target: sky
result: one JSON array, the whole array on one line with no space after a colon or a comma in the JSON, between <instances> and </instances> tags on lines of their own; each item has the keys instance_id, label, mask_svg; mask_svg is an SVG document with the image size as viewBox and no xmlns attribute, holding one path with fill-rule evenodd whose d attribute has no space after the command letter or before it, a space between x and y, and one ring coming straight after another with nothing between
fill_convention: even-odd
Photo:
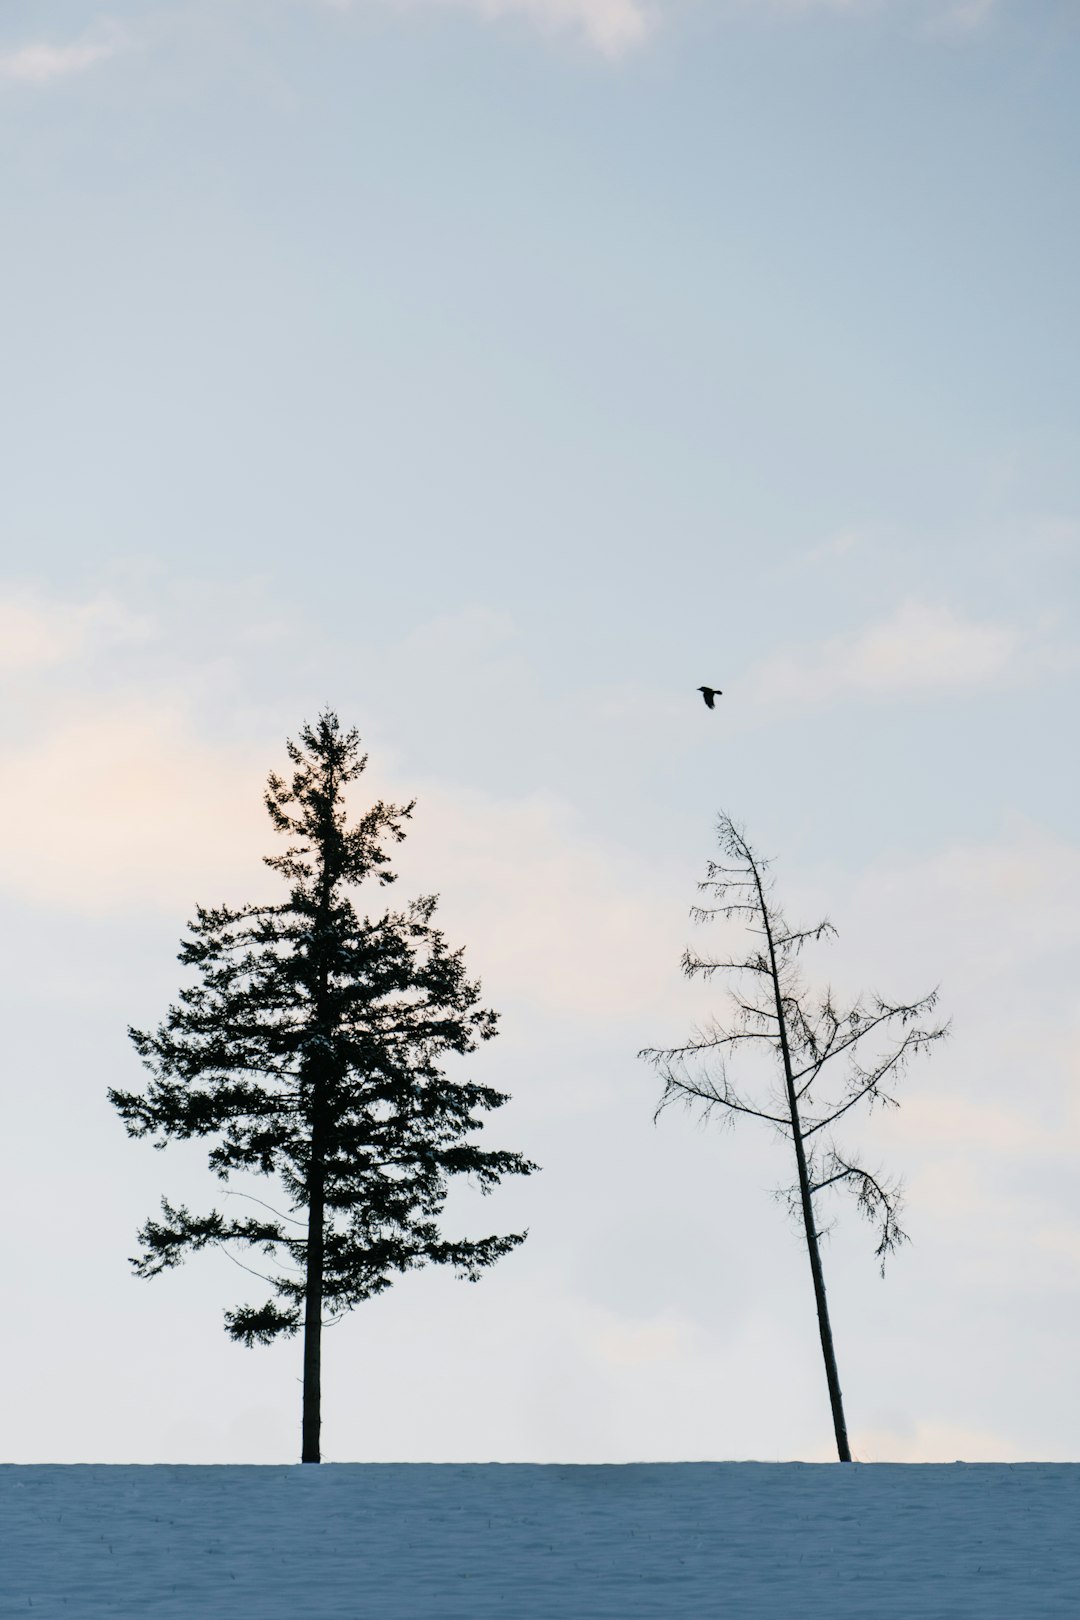
<instances>
[{"instance_id":1,"label":"sky","mask_svg":"<svg viewBox=\"0 0 1080 1620\"><path fill-rule=\"evenodd\" d=\"M821 981L909 998L938 984L951 1038L906 1078L900 1111L857 1123L845 1140L906 1180L910 1242L878 1277L870 1228L839 1202L824 1256L853 1449L862 1460L1070 1460L1080 1455L1074 1372L1080 1328L1080 865L1076 769L1080 221L1080 19L1071 0L187 0L170 6L9 0L0 23L0 440L0 837L6 1318L2 1455L11 1461L282 1462L298 1451L299 1343L248 1352L225 1339L220 1314L249 1296L227 1255L204 1256L149 1284L130 1275L136 1230L162 1197L220 1198L197 1149L129 1143L104 1093L141 1083L126 1026L153 1027L182 983L175 952L193 906L271 894L262 783L302 724L330 704L371 751L364 790L417 800L400 892L439 892L441 918L503 1020L468 1072L512 1094L487 1135L543 1165L482 1203L455 1192L446 1218L531 1235L476 1286L418 1272L326 1338L324 1454L338 1460L828 1459L832 1438L805 1251L772 1190L790 1180L783 1143L750 1127L726 1133L670 1111L653 1124L658 1084L637 1051L679 1042L721 999L680 976L682 948L709 943L688 919L721 810L745 824L794 920L831 916L840 938L807 965ZM724 688L713 714L694 691Z\"/></svg>"}]
</instances>

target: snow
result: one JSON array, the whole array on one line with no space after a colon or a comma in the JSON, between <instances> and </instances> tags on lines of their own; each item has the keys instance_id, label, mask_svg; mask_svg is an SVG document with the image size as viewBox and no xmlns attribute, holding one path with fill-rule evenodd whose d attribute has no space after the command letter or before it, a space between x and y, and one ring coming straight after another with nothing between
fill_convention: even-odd
<instances>
[{"instance_id":1,"label":"snow","mask_svg":"<svg viewBox=\"0 0 1080 1620\"><path fill-rule=\"evenodd\" d=\"M489 1620L624 1620L722 1616L730 1620L967 1620L1044 1620L1080 1614L1080 1464L832 1465L721 1463L604 1466L352 1464L315 1467L7 1466L0 1469L0 1614L104 1620L219 1620Z\"/></svg>"}]
</instances>

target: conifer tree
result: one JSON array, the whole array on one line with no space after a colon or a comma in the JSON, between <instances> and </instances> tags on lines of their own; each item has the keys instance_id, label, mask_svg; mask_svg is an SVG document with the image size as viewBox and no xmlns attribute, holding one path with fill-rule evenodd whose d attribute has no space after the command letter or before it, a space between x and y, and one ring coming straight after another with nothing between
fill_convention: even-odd
<instances>
[{"instance_id":1,"label":"conifer tree","mask_svg":"<svg viewBox=\"0 0 1080 1620\"><path fill-rule=\"evenodd\" d=\"M774 898L768 862L758 855L728 816L720 815L718 831L722 862L709 861L701 889L714 904L694 907L690 915L701 923L720 918L743 925L752 937L744 953L736 948L717 959L687 949L682 964L687 977L732 974L729 1023L714 1021L679 1048L644 1050L640 1055L656 1065L665 1086L657 1114L676 1101L732 1124L740 1115L765 1122L792 1146L797 1180L780 1192L802 1229L808 1252L838 1458L852 1460L822 1265L818 1206L822 1194L847 1189L878 1232L876 1252L883 1272L886 1257L907 1239L900 1223L902 1186L872 1171L839 1144L833 1129L857 1108L897 1107L892 1087L912 1057L926 1053L948 1028L924 1022L937 1004L936 990L908 1005L871 995L842 1006L828 988L813 992L803 982L798 963L805 946L836 934L828 919L803 929L791 928ZM755 1053L767 1060L759 1088L747 1090L731 1081L729 1062Z\"/></svg>"},{"instance_id":2,"label":"conifer tree","mask_svg":"<svg viewBox=\"0 0 1080 1620\"><path fill-rule=\"evenodd\" d=\"M269 1257L270 1300L226 1312L227 1332L248 1346L303 1332L302 1461L320 1462L322 1326L389 1287L395 1275L429 1263L448 1265L470 1281L523 1241L524 1233L465 1240L443 1237L439 1224L451 1176L465 1175L487 1193L507 1174L528 1174L537 1167L517 1153L482 1149L470 1137L507 1097L490 1087L447 1077L444 1058L472 1052L496 1033L496 1014L481 1005L479 985L467 977L461 950L451 950L434 924L435 896L371 916L359 914L352 899L358 884L394 882L387 847L401 841L413 807L377 802L350 826L346 813L345 790L366 768L358 736L328 711L287 745L292 770L287 781L271 773L264 801L275 829L289 841L283 852L263 858L287 885L287 897L275 904L197 910L178 959L196 975L155 1033L128 1032L152 1078L143 1093L109 1091L129 1133L163 1147L172 1139L207 1138L210 1167L223 1182L246 1172L276 1178L290 1211L234 1218L214 1210L202 1215L163 1200L161 1218L148 1220L139 1235L144 1251L131 1261L138 1276L153 1277L207 1246L240 1244Z\"/></svg>"}]
</instances>

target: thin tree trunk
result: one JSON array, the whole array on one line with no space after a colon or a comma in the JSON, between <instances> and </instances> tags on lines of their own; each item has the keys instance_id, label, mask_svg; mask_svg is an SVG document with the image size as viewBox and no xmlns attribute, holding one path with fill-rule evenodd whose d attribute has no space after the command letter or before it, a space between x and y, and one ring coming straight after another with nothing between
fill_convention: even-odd
<instances>
[{"instance_id":1,"label":"thin tree trunk","mask_svg":"<svg viewBox=\"0 0 1080 1620\"><path fill-rule=\"evenodd\" d=\"M821 1345L825 1365L836 1445L840 1462L851 1462L851 1456L831 1327L810 1186L794 1088L791 1078L790 1065L786 1063L787 1085L798 1171L801 1207L812 1274Z\"/></svg>"},{"instance_id":2,"label":"thin tree trunk","mask_svg":"<svg viewBox=\"0 0 1080 1620\"><path fill-rule=\"evenodd\" d=\"M320 1052L313 1080L310 1121L311 1135L311 1157L308 1178L308 1222L304 1330L302 1436L302 1463L321 1463L321 1347L325 1246L325 1076L321 1071L323 1058ZM328 1038L329 972L324 949L324 938L335 880L328 866L327 847L333 832L333 807L338 793L332 766L327 767L325 782L326 817L321 838L319 897L314 933L318 952L314 1011L316 1031L323 1042Z\"/></svg>"},{"instance_id":3,"label":"thin tree trunk","mask_svg":"<svg viewBox=\"0 0 1080 1620\"><path fill-rule=\"evenodd\" d=\"M321 1405L321 1346L324 1252L324 1173L321 1160L316 1157L313 1144L312 1164L309 1182L308 1225L303 1364L302 1463L320 1463Z\"/></svg>"},{"instance_id":4,"label":"thin tree trunk","mask_svg":"<svg viewBox=\"0 0 1080 1620\"><path fill-rule=\"evenodd\" d=\"M821 1346L824 1360L838 1457L841 1462L851 1462L851 1456L830 1320L811 1190L801 1127L775 948L768 908L756 863L747 853L754 876L769 951L771 980L773 987L790 1117L797 1164L801 1209L812 1275Z\"/></svg>"}]
</instances>

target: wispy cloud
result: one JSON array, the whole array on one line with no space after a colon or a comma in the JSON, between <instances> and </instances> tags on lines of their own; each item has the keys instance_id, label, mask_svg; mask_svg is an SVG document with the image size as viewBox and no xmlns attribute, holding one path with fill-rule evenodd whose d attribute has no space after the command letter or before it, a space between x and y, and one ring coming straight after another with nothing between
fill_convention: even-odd
<instances>
[{"instance_id":1,"label":"wispy cloud","mask_svg":"<svg viewBox=\"0 0 1080 1620\"><path fill-rule=\"evenodd\" d=\"M0 887L29 901L101 915L139 906L185 916L195 901L240 900L274 892L259 857L274 842L261 799L266 771L280 761L280 744L232 753L199 736L179 697L78 703L68 718L40 726L31 739L0 745ZM578 1017L616 1017L633 1013L648 998L663 1007L657 979L681 997L677 976L667 968L678 959L684 931L680 912L668 905L654 874L592 843L579 831L565 806L542 798L502 799L428 782L400 784L374 768L357 794L357 806L375 794L403 802L415 787L419 803L410 838L395 863L409 892L442 891L447 925L471 940L492 992Z\"/></svg>"},{"instance_id":2,"label":"wispy cloud","mask_svg":"<svg viewBox=\"0 0 1080 1620\"><path fill-rule=\"evenodd\" d=\"M750 670L749 687L758 702L796 702L805 706L823 703L846 696L886 695L975 686L998 678L1015 656L1020 642L1019 632L1009 625L971 622L955 614L946 606L918 601L905 602L892 617L865 630L837 636L822 643L764 661Z\"/></svg>"},{"instance_id":3,"label":"wispy cloud","mask_svg":"<svg viewBox=\"0 0 1080 1620\"><path fill-rule=\"evenodd\" d=\"M652 32L656 21L651 4L646 0L384 0L385 4L401 12L438 8L468 12L490 22L520 19L546 34L573 36L611 60L621 57L643 44ZM322 0L335 10L351 10L355 0Z\"/></svg>"},{"instance_id":4,"label":"wispy cloud","mask_svg":"<svg viewBox=\"0 0 1080 1620\"><path fill-rule=\"evenodd\" d=\"M971 33L986 25L997 8L998 0L957 0L957 3L943 5L934 12L926 26L929 33L941 35L962 35Z\"/></svg>"},{"instance_id":5,"label":"wispy cloud","mask_svg":"<svg viewBox=\"0 0 1080 1620\"><path fill-rule=\"evenodd\" d=\"M72 693L70 718L51 724L42 721L32 737L0 748L0 885L30 901L98 914L135 905L187 912L194 900L236 890L245 877L260 876L257 853L265 841L260 800L264 771L251 756L235 757L194 735L181 706L158 700L80 704ZM55 859L47 857L51 840Z\"/></svg>"},{"instance_id":6,"label":"wispy cloud","mask_svg":"<svg viewBox=\"0 0 1080 1620\"><path fill-rule=\"evenodd\" d=\"M883 0L742 0L743 10L795 16L818 12L858 14L881 10Z\"/></svg>"},{"instance_id":7,"label":"wispy cloud","mask_svg":"<svg viewBox=\"0 0 1080 1620\"><path fill-rule=\"evenodd\" d=\"M916 1422L905 1430L876 1429L868 1428L854 1431L851 1449L858 1460L870 1462L931 1463L1021 1461L1025 1455L1007 1435L995 1430L971 1427L941 1419ZM831 1460L831 1453L824 1447L819 1460Z\"/></svg>"},{"instance_id":8,"label":"wispy cloud","mask_svg":"<svg viewBox=\"0 0 1080 1620\"><path fill-rule=\"evenodd\" d=\"M24 721L0 737L0 888L26 901L101 916L139 907L184 917L196 900L259 898L269 882L259 857L273 841L261 798L266 772L281 760L282 737L260 729L241 747L225 746L204 732L193 709L191 676L146 682L127 660L107 656L125 644L146 640L153 659L156 627L106 592L79 602L13 586L0 590L0 682L17 691ZM663 1008L658 982L681 1004L685 995L674 968L685 940L681 908L671 906L656 867L589 838L566 803L546 795L496 796L438 780L405 779L376 758L357 795L420 801L409 839L396 860L406 890L443 893L447 926L471 940L494 995L581 1019L633 1016L646 1001ZM474 609L435 620L402 643L409 662L422 654L446 665L462 647L498 649L512 629L504 615Z\"/></svg>"},{"instance_id":9,"label":"wispy cloud","mask_svg":"<svg viewBox=\"0 0 1080 1620\"><path fill-rule=\"evenodd\" d=\"M75 76L112 57L122 48L124 40L121 30L113 24L94 36L63 44L32 42L0 54L0 79L41 86Z\"/></svg>"},{"instance_id":10,"label":"wispy cloud","mask_svg":"<svg viewBox=\"0 0 1080 1620\"><path fill-rule=\"evenodd\" d=\"M659 30L663 12L656 0L380 0L398 13L452 9L492 23L520 20L547 36L572 38L613 61L642 47ZM64 44L36 40L0 53L0 80L44 87L79 75L117 55L131 41L120 25L110 22L95 32ZM728 13L796 20L827 16L856 18L895 11L904 0L729 0ZM927 34L961 36L979 30L998 9L999 0L928 0L921 13L921 26ZM373 0L307 0L326 9L345 12ZM921 27L917 12L912 27Z\"/></svg>"},{"instance_id":11,"label":"wispy cloud","mask_svg":"<svg viewBox=\"0 0 1080 1620\"><path fill-rule=\"evenodd\" d=\"M620 57L643 43L653 28L651 13L639 0L436 0L436 3L461 5L492 18L520 16L547 32L576 34L592 47L610 58Z\"/></svg>"},{"instance_id":12,"label":"wispy cloud","mask_svg":"<svg viewBox=\"0 0 1080 1620\"><path fill-rule=\"evenodd\" d=\"M28 590L10 590L0 595L0 674L18 673L65 663L99 646L145 638L149 625L106 593L82 602L68 602L42 596Z\"/></svg>"},{"instance_id":13,"label":"wispy cloud","mask_svg":"<svg viewBox=\"0 0 1080 1620\"><path fill-rule=\"evenodd\" d=\"M984 25L998 7L998 0L920 0L870 0L735 0L735 4L745 13L760 13L797 18L828 14L853 17L878 15L905 10L912 14L913 25L932 33L968 33Z\"/></svg>"},{"instance_id":14,"label":"wispy cloud","mask_svg":"<svg viewBox=\"0 0 1080 1620\"><path fill-rule=\"evenodd\" d=\"M664 8L654 0L383 0L399 12L438 7L469 12L487 21L521 18L545 33L575 36L610 59L620 58L641 46L660 28ZM719 8L721 18L737 15L796 21L830 16L853 19L907 11L912 28L930 34L966 34L980 28L997 8L999 0L725 0ZM364 0L318 0L323 5L343 12Z\"/></svg>"}]
</instances>

